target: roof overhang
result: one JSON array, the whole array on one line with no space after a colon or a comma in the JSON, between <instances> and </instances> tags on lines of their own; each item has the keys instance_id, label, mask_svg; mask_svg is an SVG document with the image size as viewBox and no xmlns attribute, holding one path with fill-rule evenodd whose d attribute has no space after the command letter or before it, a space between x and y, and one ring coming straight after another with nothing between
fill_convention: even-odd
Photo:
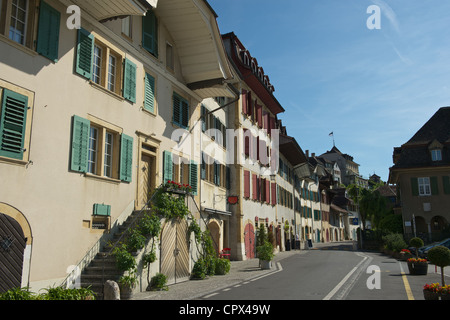
<instances>
[{"instance_id":1,"label":"roof overhang","mask_svg":"<svg viewBox=\"0 0 450 320\"><path fill-rule=\"evenodd\" d=\"M294 138L280 133L279 136L279 151L290 163L294 167L306 162L307 162L306 156Z\"/></svg>"},{"instance_id":2,"label":"roof overhang","mask_svg":"<svg viewBox=\"0 0 450 320\"><path fill-rule=\"evenodd\" d=\"M145 1L147 0L116 0L112 1L108 0L72 0L72 4L73 3L91 14L95 19L99 21L109 19L115 17L122 16L135 15L139 15L143 16L148 10L157 4L157 0Z\"/></svg>"},{"instance_id":3,"label":"roof overhang","mask_svg":"<svg viewBox=\"0 0 450 320\"><path fill-rule=\"evenodd\" d=\"M231 58L245 82L250 88L262 101L271 112L276 115L285 111L273 94L275 90L274 86L270 82L269 77L264 72L263 68L259 66L256 59L251 56L249 52L240 41L234 33L229 33L222 36L225 39L229 39L231 48L230 49Z\"/></svg>"},{"instance_id":4,"label":"roof overhang","mask_svg":"<svg viewBox=\"0 0 450 320\"><path fill-rule=\"evenodd\" d=\"M205 0L165 0L158 2L155 12L157 16L171 35L181 64L181 69L182 75L187 85L199 94L202 98L218 96L230 96L225 80L232 80L232 73L227 58L216 19L216 14Z\"/></svg>"}]
</instances>

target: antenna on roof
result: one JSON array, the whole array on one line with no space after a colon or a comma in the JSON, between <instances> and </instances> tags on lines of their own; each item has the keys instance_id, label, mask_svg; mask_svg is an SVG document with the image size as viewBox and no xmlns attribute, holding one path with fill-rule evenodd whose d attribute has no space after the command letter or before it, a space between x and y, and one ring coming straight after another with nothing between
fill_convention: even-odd
<instances>
[{"instance_id":1,"label":"antenna on roof","mask_svg":"<svg viewBox=\"0 0 450 320\"><path fill-rule=\"evenodd\" d=\"M335 141L334 136L334 132L333 131L328 135L332 137L333 137L333 147L335 147Z\"/></svg>"}]
</instances>

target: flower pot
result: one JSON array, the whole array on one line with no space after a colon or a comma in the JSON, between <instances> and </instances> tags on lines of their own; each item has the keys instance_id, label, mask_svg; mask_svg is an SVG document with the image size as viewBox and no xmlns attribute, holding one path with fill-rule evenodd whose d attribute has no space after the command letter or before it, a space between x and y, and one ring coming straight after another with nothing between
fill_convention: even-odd
<instances>
[{"instance_id":1,"label":"flower pot","mask_svg":"<svg viewBox=\"0 0 450 320\"><path fill-rule=\"evenodd\" d=\"M427 275L428 267L428 263L424 262L418 262L420 263L414 262L408 262L408 266L409 272L411 275Z\"/></svg>"},{"instance_id":2,"label":"flower pot","mask_svg":"<svg viewBox=\"0 0 450 320\"><path fill-rule=\"evenodd\" d=\"M424 298L426 300L439 300L439 293L430 291L428 290L423 290Z\"/></svg>"},{"instance_id":3,"label":"flower pot","mask_svg":"<svg viewBox=\"0 0 450 320\"><path fill-rule=\"evenodd\" d=\"M259 260L261 269L271 269L272 267L272 261L264 260Z\"/></svg>"},{"instance_id":4,"label":"flower pot","mask_svg":"<svg viewBox=\"0 0 450 320\"><path fill-rule=\"evenodd\" d=\"M131 299L133 295L133 289L128 286L121 286L120 289L120 300L131 300Z\"/></svg>"},{"instance_id":5,"label":"flower pot","mask_svg":"<svg viewBox=\"0 0 450 320\"><path fill-rule=\"evenodd\" d=\"M442 294L440 295L441 299L442 300L450 300L450 294Z\"/></svg>"}]
</instances>

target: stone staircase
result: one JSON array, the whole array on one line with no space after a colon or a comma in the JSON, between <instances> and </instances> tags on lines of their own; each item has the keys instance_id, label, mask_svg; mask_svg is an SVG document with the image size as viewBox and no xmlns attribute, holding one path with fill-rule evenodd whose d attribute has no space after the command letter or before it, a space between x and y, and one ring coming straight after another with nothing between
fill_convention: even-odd
<instances>
[{"instance_id":1,"label":"stone staircase","mask_svg":"<svg viewBox=\"0 0 450 320\"><path fill-rule=\"evenodd\" d=\"M142 212L138 211L134 211L122 225L118 229L110 243L104 245L102 249L95 257L87 267L85 267L81 274L81 287L86 288L90 287L90 289L96 293L96 300L103 300L103 284L108 280L118 281L123 274L116 266L116 260L114 256L109 253L111 249L111 243L114 244L121 237L122 233L128 229L132 223L138 216Z\"/></svg>"}]
</instances>

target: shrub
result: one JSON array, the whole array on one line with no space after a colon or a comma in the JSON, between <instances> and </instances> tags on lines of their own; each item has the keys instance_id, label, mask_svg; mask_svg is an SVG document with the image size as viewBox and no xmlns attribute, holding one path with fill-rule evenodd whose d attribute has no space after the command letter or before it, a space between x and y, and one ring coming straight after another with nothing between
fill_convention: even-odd
<instances>
[{"instance_id":1,"label":"shrub","mask_svg":"<svg viewBox=\"0 0 450 320\"><path fill-rule=\"evenodd\" d=\"M432 264L434 264L437 266L441 267L441 272L442 282L443 286L445 286L444 273L444 267L450 265L450 249L447 248L443 246L437 246L429 250L428 254L428 258Z\"/></svg>"},{"instance_id":2,"label":"shrub","mask_svg":"<svg viewBox=\"0 0 450 320\"><path fill-rule=\"evenodd\" d=\"M168 286L166 285L167 281L167 277L163 274L161 273L157 273L156 275L151 278L150 286L151 290L168 290Z\"/></svg>"},{"instance_id":3,"label":"shrub","mask_svg":"<svg viewBox=\"0 0 450 320\"><path fill-rule=\"evenodd\" d=\"M411 247L415 247L416 249L416 258L418 258L418 248L419 248L425 245L422 239L417 237L415 237L411 239L409 243Z\"/></svg>"},{"instance_id":4,"label":"shrub","mask_svg":"<svg viewBox=\"0 0 450 320\"><path fill-rule=\"evenodd\" d=\"M222 275L223 275L229 272L231 267L231 264L229 260L228 259L220 258L221 259L217 259L216 263L215 274Z\"/></svg>"},{"instance_id":5,"label":"shrub","mask_svg":"<svg viewBox=\"0 0 450 320\"><path fill-rule=\"evenodd\" d=\"M192 272L192 278L197 279L205 279L207 272L207 267L205 262L203 258L201 258L196 261L195 263Z\"/></svg>"},{"instance_id":6,"label":"shrub","mask_svg":"<svg viewBox=\"0 0 450 320\"><path fill-rule=\"evenodd\" d=\"M116 265L119 270L124 271L130 270L135 268L136 267L136 263L135 259L131 253L127 250L127 246L123 243L122 245L115 248L114 247L113 253L116 259Z\"/></svg>"},{"instance_id":7,"label":"shrub","mask_svg":"<svg viewBox=\"0 0 450 320\"><path fill-rule=\"evenodd\" d=\"M270 261L274 258L273 248L272 244L267 241L262 245L256 248L257 253L257 257L261 260Z\"/></svg>"},{"instance_id":8,"label":"shrub","mask_svg":"<svg viewBox=\"0 0 450 320\"><path fill-rule=\"evenodd\" d=\"M392 233L383 237L383 240L387 249L397 252L399 252L403 249L407 249L407 244L403 238L404 237L400 234L396 233Z\"/></svg>"}]
</instances>

